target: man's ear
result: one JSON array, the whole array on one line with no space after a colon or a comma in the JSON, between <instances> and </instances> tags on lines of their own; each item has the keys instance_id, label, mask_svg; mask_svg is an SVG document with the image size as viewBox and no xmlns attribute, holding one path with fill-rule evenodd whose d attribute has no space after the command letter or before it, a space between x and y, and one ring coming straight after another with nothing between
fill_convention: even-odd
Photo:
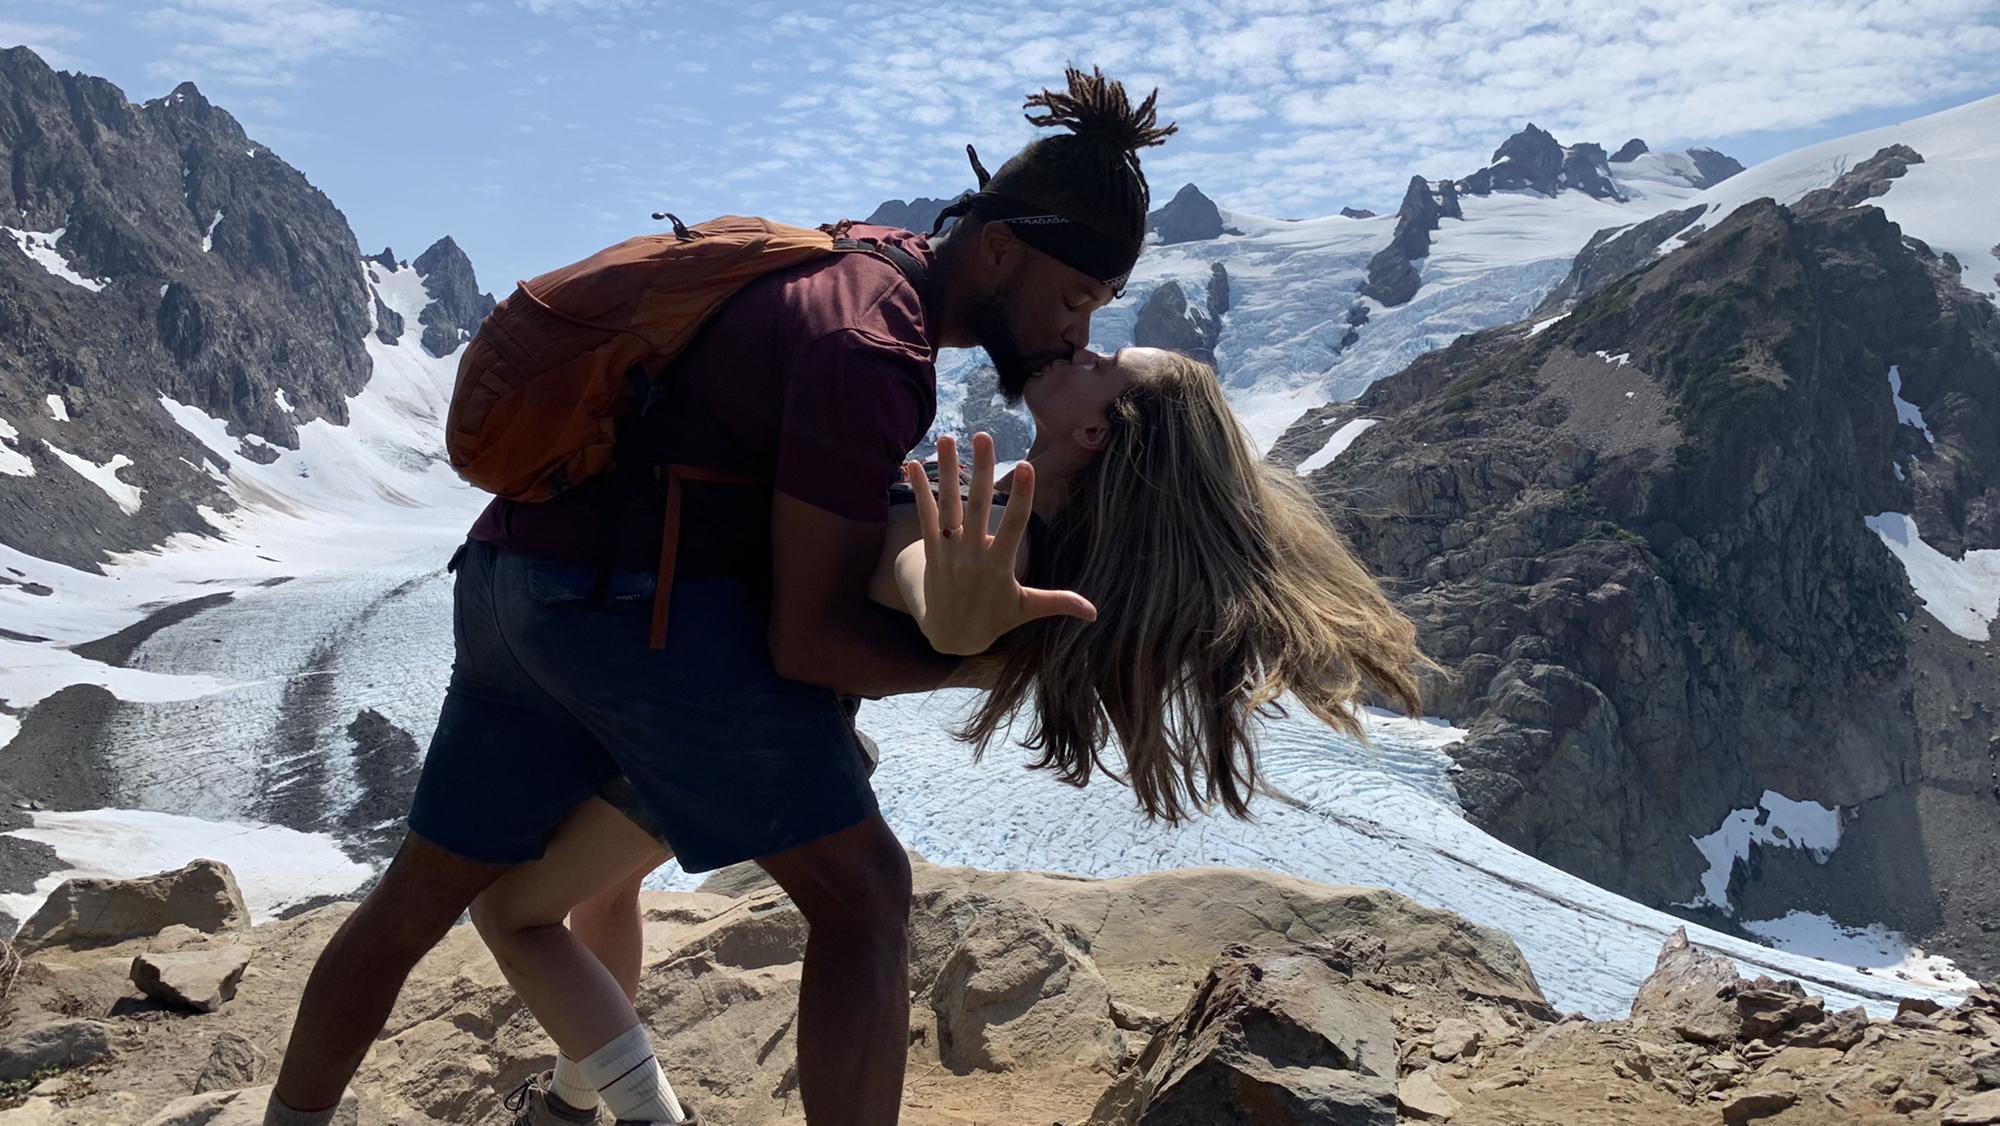
<instances>
[{"instance_id":1,"label":"man's ear","mask_svg":"<svg viewBox=\"0 0 2000 1126\"><path fill-rule=\"evenodd\" d=\"M983 224L979 233L979 260L990 270L997 271L1008 264L1018 251L1018 239L1004 222L990 221Z\"/></svg>"},{"instance_id":2,"label":"man's ear","mask_svg":"<svg viewBox=\"0 0 2000 1126\"><path fill-rule=\"evenodd\" d=\"M1073 438L1079 446L1093 453L1101 452L1108 442L1109 428L1105 423L1093 423L1073 430Z\"/></svg>"}]
</instances>

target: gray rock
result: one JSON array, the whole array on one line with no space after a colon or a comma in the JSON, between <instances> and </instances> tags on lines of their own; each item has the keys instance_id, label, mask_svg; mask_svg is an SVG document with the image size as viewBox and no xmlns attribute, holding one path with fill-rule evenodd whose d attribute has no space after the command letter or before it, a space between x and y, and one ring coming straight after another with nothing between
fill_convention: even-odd
<instances>
[{"instance_id":1,"label":"gray rock","mask_svg":"<svg viewBox=\"0 0 2000 1126\"><path fill-rule=\"evenodd\" d=\"M2000 848L1988 747L2000 728L2000 681L1916 604L1901 567L1868 529L1834 513L1909 511L1941 552L2000 547L2000 330L1990 306L1909 247L1880 210L1866 206L1796 214L1767 201L1748 204L1690 241L1577 302L1567 318L1531 338L1517 326L1467 335L1371 387L1347 411L1383 421L1309 482L1365 564L1398 588L1425 650L1452 672L1426 685L1426 706L1468 731L1453 748L1455 786L1470 818L1499 837L1581 877L1668 910L1698 895L1707 863L1692 843L1773 788L1839 807L1855 829L1824 862L1797 849L1759 846L1739 867L1729 894L1748 917L1772 917L1801 902L1840 918L1885 920L1982 975L1995 972L1988 920L2000 916L2000 895L1982 858ZM1949 421L1934 447L1897 422L1881 391L1891 355L1902 371L1905 399ZM1962 442L1981 451L1963 461L1936 452ZM1899 482L1889 469L1896 456L1917 469Z\"/></svg>"},{"instance_id":2,"label":"gray rock","mask_svg":"<svg viewBox=\"0 0 2000 1126\"><path fill-rule=\"evenodd\" d=\"M405 326L402 316L390 308L377 297L372 301L377 324L375 336L383 344L393 346L399 342Z\"/></svg>"},{"instance_id":3,"label":"gray rock","mask_svg":"<svg viewBox=\"0 0 2000 1126\"><path fill-rule=\"evenodd\" d=\"M1713 149L1704 147L1696 147L1685 150L1696 165L1699 176L1696 182L1696 187L1707 188L1728 179L1744 170L1744 166L1734 159Z\"/></svg>"},{"instance_id":4,"label":"gray rock","mask_svg":"<svg viewBox=\"0 0 2000 1126\"><path fill-rule=\"evenodd\" d=\"M232 1090L215 1091L190 1095L171 1102L142 1126L262 1126L273 1087L268 1085ZM359 1126L359 1101L352 1091L343 1094L329 1126Z\"/></svg>"},{"instance_id":5,"label":"gray rock","mask_svg":"<svg viewBox=\"0 0 2000 1126\"><path fill-rule=\"evenodd\" d=\"M1223 262L1212 263L1206 296L1206 303L1209 314L1212 319L1219 322L1221 317L1228 312L1231 306L1230 280Z\"/></svg>"},{"instance_id":6,"label":"gray rock","mask_svg":"<svg viewBox=\"0 0 2000 1126\"><path fill-rule=\"evenodd\" d=\"M1149 231L1157 232L1162 245L1215 239L1226 233L1218 209L1193 183L1183 186L1167 204L1148 214L1147 227Z\"/></svg>"},{"instance_id":7,"label":"gray rock","mask_svg":"<svg viewBox=\"0 0 2000 1126\"><path fill-rule=\"evenodd\" d=\"M131 981L145 996L160 1003L204 1013L215 1012L233 997L251 958L251 949L246 945L228 945L215 948L162 953L148 952L134 957L130 970Z\"/></svg>"},{"instance_id":8,"label":"gray rock","mask_svg":"<svg viewBox=\"0 0 2000 1126\"><path fill-rule=\"evenodd\" d=\"M2000 1091L1987 1091L1960 1099L1943 1108L1940 1115L1941 1126L1995 1126L2000 1123Z\"/></svg>"},{"instance_id":9,"label":"gray rock","mask_svg":"<svg viewBox=\"0 0 2000 1126\"><path fill-rule=\"evenodd\" d=\"M1448 179L1438 182L1439 198L1438 202L1439 214L1444 217L1460 219L1464 218L1456 184Z\"/></svg>"},{"instance_id":10,"label":"gray rock","mask_svg":"<svg viewBox=\"0 0 2000 1126\"><path fill-rule=\"evenodd\" d=\"M1578 189L1595 198L1619 202L1624 202L1626 198L1612 178L1602 146L1592 143L1581 143L1565 149L1558 181L1561 187Z\"/></svg>"},{"instance_id":11,"label":"gray rock","mask_svg":"<svg viewBox=\"0 0 2000 1126\"><path fill-rule=\"evenodd\" d=\"M1540 319L1562 313L1580 299L1591 296L1651 261L1660 245L1701 218L1707 208L1696 206L1684 209L1664 212L1631 226L1607 228L1597 231L1576 256L1566 277L1535 309L1529 319Z\"/></svg>"},{"instance_id":12,"label":"gray rock","mask_svg":"<svg viewBox=\"0 0 2000 1126\"><path fill-rule=\"evenodd\" d=\"M1892 181L1904 175L1910 166L1923 163L1923 156L1906 145L1897 144L1880 149L1871 157L1843 173L1832 185L1807 193L1793 205L1794 212L1805 213L1823 210L1849 208L1890 191Z\"/></svg>"},{"instance_id":13,"label":"gray rock","mask_svg":"<svg viewBox=\"0 0 2000 1126\"><path fill-rule=\"evenodd\" d=\"M216 1038L208 1058L194 1084L193 1093L198 1094L243 1088L257 1083L271 1063L269 1055L251 1039L237 1032L222 1032Z\"/></svg>"},{"instance_id":14,"label":"gray rock","mask_svg":"<svg viewBox=\"0 0 2000 1126\"><path fill-rule=\"evenodd\" d=\"M1632 1021L1668 1028L1684 1040L1700 1043L1727 1045L1735 1041L1741 1026L1733 1000L1741 981L1732 960L1697 948L1688 941L1685 927L1680 927L1665 941L1652 974L1642 983L1630 1009Z\"/></svg>"},{"instance_id":15,"label":"gray rock","mask_svg":"<svg viewBox=\"0 0 2000 1126\"><path fill-rule=\"evenodd\" d=\"M446 236L438 241L411 263L423 279L424 288L431 299L418 318L424 326L423 347L434 356L447 356L470 338L497 303L492 296L478 291L471 263L452 238Z\"/></svg>"},{"instance_id":16,"label":"gray rock","mask_svg":"<svg viewBox=\"0 0 2000 1126\"><path fill-rule=\"evenodd\" d=\"M1183 353L1206 363L1214 363L1214 346L1219 334L1219 326L1205 309L1190 304L1180 283L1170 280L1155 289L1140 309L1133 330L1133 341L1138 346L1164 348Z\"/></svg>"},{"instance_id":17,"label":"gray rock","mask_svg":"<svg viewBox=\"0 0 2000 1126\"><path fill-rule=\"evenodd\" d=\"M1478 1051L1482 1038L1481 1030L1470 1021L1454 1018L1449 1018L1439 1022L1433 1033L1430 1054L1433 1059L1443 1062L1448 1062L1472 1055Z\"/></svg>"},{"instance_id":18,"label":"gray rock","mask_svg":"<svg viewBox=\"0 0 2000 1126\"><path fill-rule=\"evenodd\" d=\"M61 1020L29 1028L16 1034L0 1048L0 1082L13 1082L28 1078L45 1068L74 1068L93 1062L109 1052L111 1025L95 1020Z\"/></svg>"},{"instance_id":19,"label":"gray rock","mask_svg":"<svg viewBox=\"0 0 2000 1126\"><path fill-rule=\"evenodd\" d=\"M1644 140L1635 137L1630 139L1613 154L1609 158L1609 163L1622 163L1629 162L1650 151Z\"/></svg>"},{"instance_id":20,"label":"gray rock","mask_svg":"<svg viewBox=\"0 0 2000 1126\"><path fill-rule=\"evenodd\" d=\"M1343 207L1339 213L1343 217L1354 219L1363 219L1376 217L1376 213L1370 210L1350 207Z\"/></svg>"},{"instance_id":21,"label":"gray rock","mask_svg":"<svg viewBox=\"0 0 2000 1126\"><path fill-rule=\"evenodd\" d=\"M919 197L908 201L888 200L879 205L863 222L867 224L899 228L925 234L930 233L938 215L954 200Z\"/></svg>"},{"instance_id":22,"label":"gray rock","mask_svg":"<svg viewBox=\"0 0 2000 1126\"><path fill-rule=\"evenodd\" d=\"M1458 1113L1461 1105L1437 1083L1435 1067L1409 1075L1399 1082L1397 1089L1397 1100L1400 1107L1409 1116L1419 1120L1434 1121L1448 1121Z\"/></svg>"},{"instance_id":23,"label":"gray rock","mask_svg":"<svg viewBox=\"0 0 2000 1126\"><path fill-rule=\"evenodd\" d=\"M1135 1089L1113 1090L1092 1120L1109 1125L1136 1107L1138 1126L1275 1126L1302 1122L1388 1126L1396 1121L1397 1099L1395 1026L1374 993L1348 976L1343 959L1324 946L1302 946L1260 950L1234 944L1226 947L1180 1015L1157 1033L1140 1058Z\"/></svg>"},{"instance_id":24,"label":"gray rock","mask_svg":"<svg viewBox=\"0 0 2000 1126\"><path fill-rule=\"evenodd\" d=\"M1442 210L1427 180L1417 175L1408 184L1390 243L1370 260L1367 280L1360 289L1363 294L1391 307L1407 303L1421 286L1421 277L1412 262L1429 257L1430 232L1438 228ZM1453 205L1456 211L1456 197L1452 195Z\"/></svg>"},{"instance_id":25,"label":"gray rock","mask_svg":"<svg viewBox=\"0 0 2000 1126\"><path fill-rule=\"evenodd\" d=\"M84 947L102 945L154 934L177 923L208 933L246 930L251 923L247 908L229 867L212 860L196 860L180 870L132 880L81 878L65 881L21 928L15 942L25 952L56 946Z\"/></svg>"},{"instance_id":26,"label":"gray rock","mask_svg":"<svg viewBox=\"0 0 2000 1126\"><path fill-rule=\"evenodd\" d=\"M1523 130L1507 139L1496 150L1488 167L1461 181L1461 186L1471 194L1485 195L1497 190L1531 190L1552 196L1558 191L1565 156L1563 148L1550 133L1530 123Z\"/></svg>"},{"instance_id":27,"label":"gray rock","mask_svg":"<svg viewBox=\"0 0 2000 1126\"><path fill-rule=\"evenodd\" d=\"M1089 954L1071 935L1015 903L997 900L975 918L946 957L928 995L936 1018L941 1062L960 1074L975 1070L1004 1072L1028 1065L1045 1066L1052 1060L1066 1060L1078 1069L1114 1073L1125 1057L1125 1040L1112 1014L1109 990Z\"/></svg>"}]
</instances>

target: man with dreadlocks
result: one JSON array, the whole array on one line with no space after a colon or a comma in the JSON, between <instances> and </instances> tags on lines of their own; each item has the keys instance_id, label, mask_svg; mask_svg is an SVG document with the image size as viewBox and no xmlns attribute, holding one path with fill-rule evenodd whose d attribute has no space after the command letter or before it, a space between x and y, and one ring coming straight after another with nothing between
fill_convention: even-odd
<instances>
[{"instance_id":1,"label":"man with dreadlocks","mask_svg":"<svg viewBox=\"0 0 2000 1126\"><path fill-rule=\"evenodd\" d=\"M320 956L301 1001L265 1126L325 1126L412 969L485 889L540 858L554 827L599 790L622 786L690 872L756 859L789 894L810 924L797 1027L800 1095L813 1126L880 1126L897 1120L908 1037L907 936L911 876L904 851L879 813L843 699L930 690L963 679L959 659L934 651L910 620L869 602L867 587L884 543L890 485L933 421L938 349L979 345L992 357L1004 394L1017 401L1039 373L1088 344L1090 316L1120 292L1143 244L1149 193L1137 154L1175 131L1155 124L1154 96L1133 107L1119 82L1069 69L1066 88L1029 97L1030 122L1060 131L1035 140L989 177L968 148L980 184L945 213L958 221L937 245L912 232L855 227L891 252L835 255L753 280L728 300L657 382L644 412L622 423L660 458L767 486L692 488L684 501L671 589L654 590L664 521L657 487L610 475L533 505L497 499L480 518L456 561L454 670L400 851ZM578 899L623 882L626 902L642 873L616 872L522 924L501 963L562 1048L562 1066L547 1084L531 1081L514 1101L524 1122L593 1122L599 1100L622 1123L688 1122L629 1003L639 968L629 905L621 938L593 935L594 959L561 922ZM1095 616L1081 596L1014 585L943 600L986 637L1048 615ZM649 648L650 601L671 598L674 627L662 648ZM1017 497L1032 497L1031 470L1015 482Z\"/></svg>"}]
</instances>

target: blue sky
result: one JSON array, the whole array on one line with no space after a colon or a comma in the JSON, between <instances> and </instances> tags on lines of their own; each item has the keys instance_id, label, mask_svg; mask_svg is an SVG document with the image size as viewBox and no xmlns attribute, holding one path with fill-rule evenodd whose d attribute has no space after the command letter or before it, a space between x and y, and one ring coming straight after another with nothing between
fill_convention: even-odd
<instances>
[{"instance_id":1,"label":"blue sky","mask_svg":"<svg viewBox=\"0 0 2000 1126\"><path fill-rule=\"evenodd\" d=\"M1642 137L1658 149L1708 143L1750 164L1812 141L1907 118L2000 91L2000 0L1907 0L1633 4L1527 0L1256 0L1174 3L881 0L866 5L563 0L391 3L363 0L10 0L0 10L0 45L29 44L57 67L105 76L139 102L190 79L342 207L366 252L389 243L406 259L446 232L467 248L484 287L503 293L514 281L655 226L648 213L668 208L691 220L734 211L812 223L867 214L882 198L950 194L970 185L962 145L973 142L992 168L1035 133L1019 116L1023 93L1059 81L1064 63L1097 64L1140 90L1160 87L1162 112L1184 131L1144 158L1159 203L1190 179L1225 206L1286 218L1329 213L1347 205L1392 209L1410 175L1461 176L1484 164L1498 142L1531 119L1567 143Z\"/></svg>"}]
</instances>

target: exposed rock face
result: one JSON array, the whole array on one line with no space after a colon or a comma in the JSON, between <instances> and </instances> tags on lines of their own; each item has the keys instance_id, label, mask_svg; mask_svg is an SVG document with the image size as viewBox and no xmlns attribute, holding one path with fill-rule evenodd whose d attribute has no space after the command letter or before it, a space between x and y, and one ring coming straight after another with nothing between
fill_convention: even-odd
<instances>
[{"instance_id":1,"label":"exposed rock face","mask_svg":"<svg viewBox=\"0 0 2000 1126\"><path fill-rule=\"evenodd\" d=\"M1600 229L1579 253L1567 278L1535 309L1534 318L1560 314L1582 297L1590 296L1634 270L1653 257L1667 240L1691 227L1703 217L1707 208L1697 206L1663 213L1629 227ZM1910 164L1922 163L1922 157L1909 147L1895 144L1842 174L1833 185L1809 193L1791 206L1798 213L1853 206L1887 191L1892 180L1904 174ZM1733 161L1710 150L1689 150L1703 152L1734 165Z\"/></svg>"},{"instance_id":2,"label":"exposed rock face","mask_svg":"<svg viewBox=\"0 0 2000 1126\"><path fill-rule=\"evenodd\" d=\"M1717 184L1743 171L1745 167L1734 159L1713 149L1704 147L1694 147L1686 151L1696 164L1699 176L1695 186L1705 188Z\"/></svg>"},{"instance_id":3,"label":"exposed rock face","mask_svg":"<svg viewBox=\"0 0 2000 1126\"><path fill-rule=\"evenodd\" d=\"M1905 174L1910 166L1923 163L1923 157L1906 145L1896 144L1881 149L1868 159L1846 171L1829 187L1809 192L1793 205L1793 209L1801 213L1825 209L1851 207L1886 193L1894 180Z\"/></svg>"},{"instance_id":4,"label":"exposed rock face","mask_svg":"<svg viewBox=\"0 0 2000 1126\"><path fill-rule=\"evenodd\" d=\"M20 434L13 443L35 468L31 476L0 475L0 533L11 547L94 571L109 552L151 547L175 532L213 532L201 508L227 512L233 505L202 464L230 467L167 414L161 396L226 421L230 435L247 439L240 456L267 461L297 444L298 426L316 418L346 424L348 399L362 390L372 371L366 348L371 309L378 310L377 338L393 341L403 326L368 293L363 271L395 258L386 251L366 264L342 213L295 169L245 135L236 120L187 82L161 97L134 106L117 86L92 76L55 72L30 49L0 50L0 158L13 171L0 186L0 209L7 226L31 233L84 284L65 278L0 238L0 418ZM440 276L451 293L433 336L441 344L478 308L461 253ZM126 456L116 479L141 490L132 512L57 456L56 449L102 466ZM53 393L70 404L69 421L52 420L40 405Z\"/></svg>"},{"instance_id":5,"label":"exposed rock face","mask_svg":"<svg viewBox=\"0 0 2000 1126\"><path fill-rule=\"evenodd\" d=\"M1609 163L1622 163L1629 162L1650 151L1645 142L1641 139L1636 137L1630 139L1613 154L1609 158Z\"/></svg>"},{"instance_id":6,"label":"exposed rock face","mask_svg":"<svg viewBox=\"0 0 2000 1126\"><path fill-rule=\"evenodd\" d=\"M1413 263L1429 256L1431 232L1438 228L1441 210L1427 180L1418 175L1411 180L1399 210L1397 222L1390 244L1370 259L1368 278L1360 290L1363 294L1389 306L1400 305L1410 300L1421 286L1421 277Z\"/></svg>"},{"instance_id":7,"label":"exposed rock face","mask_svg":"<svg viewBox=\"0 0 2000 1126\"><path fill-rule=\"evenodd\" d=\"M1079 1070L1114 1073L1126 1057L1125 1037L1112 1019L1109 990L1084 944L1018 904L998 901L978 912L945 959L930 990L930 1003L937 1022L939 1058L953 1071L1009 1071L1060 1060Z\"/></svg>"},{"instance_id":8,"label":"exposed rock face","mask_svg":"<svg viewBox=\"0 0 2000 1126\"><path fill-rule=\"evenodd\" d=\"M21 928L14 941L25 951L59 946L89 947L157 933L176 923L209 933L240 930L249 926L249 914L231 871L216 861L198 860L181 869L138 880L78 878L65 881Z\"/></svg>"},{"instance_id":9,"label":"exposed rock face","mask_svg":"<svg viewBox=\"0 0 2000 1126\"><path fill-rule=\"evenodd\" d=\"M1220 318L1229 311L1231 303L1230 280L1223 262L1212 263L1210 276L1206 293L1206 304L1210 317L1219 322Z\"/></svg>"},{"instance_id":10,"label":"exposed rock face","mask_svg":"<svg viewBox=\"0 0 2000 1126\"><path fill-rule=\"evenodd\" d=\"M1354 219L1374 218L1378 214L1370 210L1349 207L1343 207L1339 213L1343 217Z\"/></svg>"},{"instance_id":11,"label":"exposed rock face","mask_svg":"<svg viewBox=\"0 0 2000 1126\"><path fill-rule=\"evenodd\" d=\"M908 201L890 200L883 202L862 222L866 224L894 227L927 234L931 231L937 217L953 200L918 197Z\"/></svg>"},{"instance_id":12,"label":"exposed rock face","mask_svg":"<svg viewBox=\"0 0 2000 1126\"><path fill-rule=\"evenodd\" d=\"M1396 1027L1380 996L1354 980L1351 967L1336 951L1324 948L1265 950L1233 945L1225 950L1178 1018L1158 1033L1140 1058L1135 1100L1122 1088L1112 1089L1117 1106L1101 1106L1092 1126L1219 1126L1304 1123L1392 1126L1396 1121Z\"/></svg>"},{"instance_id":13,"label":"exposed rock face","mask_svg":"<svg viewBox=\"0 0 2000 1126\"><path fill-rule=\"evenodd\" d=\"M1531 190L1553 196L1558 189L1565 158L1564 149L1551 134L1530 123L1525 128L1502 143L1493 155L1491 164L1463 180L1462 186L1473 195L1484 195L1497 190Z\"/></svg>"},{"instance_id":14,"label":"exposed rock face","mask_svg":"<svg viewBox=\"0 0 2000 1126\"><path fill-rule=\"evenodd\" d=\"M1863 519L1877 512L1909 513L1940 553L2000 546L2000 328L1994 310L1908 246L1877 209L1795 215L1768 202L1747 206L1681 249L1579 303L1569 317L1535 336L1515 328L1470 335L1369 390L1352 409L1384 423L1312 482L1339 506L1345 530L1366 561L1403 587L1426 648L1455 672L1427 701L1472 733L1453 750L1469 815L1502 838L1588 879L1664 908L1696 898L1707 863L1692 843L1768 790L1842 809L1842 842L1823 865L1796 849L1764 849L1732 874L1728 897L1749 917L1773 917L1794 906L1895 927L1981 973L2000 968L2000 902L1988 873L2000 859L2000 808L1990 780L2000 687L1991 645L1955 636L1917 606L1905 571ZM1923 409L1935 442L1898 422L1886 385L1890 365L1900 365L1905 399Z\"/></svg>"},{"instance_id":15,"label":"exposed rock face","mask_svg":"<svg viewBox=\"0 0 2000 1126\"><path fill-rule=\"evenodd\" d=\"M1662 243L1700 218L1707 208L1699 206L1662 213L1629 227L1600 229L1579 252L1563 282L1544 299L1531 316L1536 319L1559 314L1580 299L1592 295L1629 274L1652 258Z\"/></svg>"},{"instance_id":16,"label":"exposed rock face","mask_svg":"<svg viewBox=\"0 0 2000 1126\"><path fill-rule=\"evenodd\" d=\"M1141 308L1135 323L1133 339L1138 346L1165 348L1185 353L1206 363L1214 363L1214 347L1220 331L1218 321L1204 308L1190 304L1179 282L1169 280L1154 290Z\"/></svg>"},{"instance_id":17,"label":"exposed rock face","mask_svg":"<svg viewBox=\"0 0 2000 1126\"><path fill-rule=\"evenodd\" d=\"M412 263L421 276L431 301L423 310L420 318L424 326L422 344L432 355L442 357L448 355L469 339L496 303L492 295L478 292L471 262L449 235L432 245Z\"/></svg>"},{"instance_id":18,"label":"exposed rock face","mask_svg":"<svg viewBox=\"0 0 2000 1126\"><path fill-rule=\"evenodd\" d=\"M1593 143L1580 143L1565 150L1559 177L1561 185L1581 190L1594 198L1623 202L1626 198L1613 181L1603 147Z\"/></svg>"},{"instance_id":19,"label":"exposed rock face","mask_svg":"<svg viewBox=\"0 0 2000 1126\"><path fill-rule=\"evenodd\" d=\"M1149 231L1157 232L1161 245L1216 239L1226 232L1217 206L1193 184L1183 186L1167 204L1149 214L1147 224Z\"/></svg>"}]
</instances>

